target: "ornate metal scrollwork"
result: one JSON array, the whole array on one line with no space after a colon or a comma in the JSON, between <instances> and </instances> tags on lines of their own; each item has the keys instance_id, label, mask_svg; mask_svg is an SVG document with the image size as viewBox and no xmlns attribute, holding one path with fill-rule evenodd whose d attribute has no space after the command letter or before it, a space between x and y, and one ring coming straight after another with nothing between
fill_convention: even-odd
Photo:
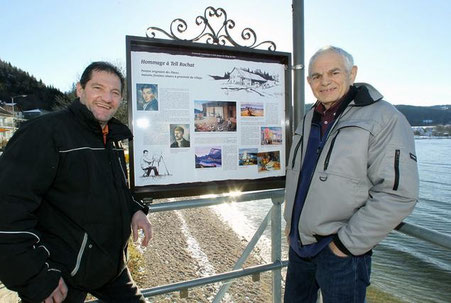
<instances>
[{"instance_id":1,"label":"ornate metal scrollwork","mask_svg":"<svg viewBox=\"0 0 451 303\"><path fill-rule=\"evenodd\" d=\"M198 42L204 42L207 44L212 44L225 46L246 47L250 48L265 47L271 51L276 51L276 44L271 41L264 41L257 44L257 36L254 30L250 28L245 28L241 33L241 38L244 42L244 44L240 44L232 38L229 32L231 30L235 27L235 22L227 17L225 10L221 8L216 9L210 6L205 9L203 16L199 16L194 20L197 26L203 26L202 31L196 37L189 39L183 37L188 27L187 23L182 19L178 18L173 20L171 23L169 32L157 27L149 27L146 32L146 36L149 38L155 38L157 32L163 33L168 37L175 40ZM218 31L215 31L213 24L211 22L213 18L224 19Z\"/></svg>"}]
</instances>

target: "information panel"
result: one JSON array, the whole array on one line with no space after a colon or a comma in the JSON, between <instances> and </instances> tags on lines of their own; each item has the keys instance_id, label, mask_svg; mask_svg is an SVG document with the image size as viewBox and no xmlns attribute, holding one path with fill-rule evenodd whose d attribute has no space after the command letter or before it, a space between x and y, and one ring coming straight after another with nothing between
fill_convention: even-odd
<instances>
[{"instance_id":1,"label":"information panel","mask_svg":"<svg viewBox=\"0 0 451 303\"><path fill-rule=\"evenodd\" d=\"M131 147L130 161L132 186L135 193L155 198L207 194L283 187L288 143L291 112L290 83L288 68L291 54L277 52L218 46L127 36L127 70L129 113L129 123L134 135Z\"/></svg>"}]
</instances>

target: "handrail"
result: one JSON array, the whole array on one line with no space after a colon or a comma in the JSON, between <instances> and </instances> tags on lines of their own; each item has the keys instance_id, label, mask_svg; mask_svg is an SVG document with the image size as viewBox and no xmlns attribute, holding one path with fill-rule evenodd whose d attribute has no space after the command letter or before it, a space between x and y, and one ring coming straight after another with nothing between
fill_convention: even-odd
<instances>
[{"instance_id":1,"label":"handrail","mask_svg":"<svg viewBox=\"0 0 451 303\"><path fill-rule=\"evenodd\" d=\"M276 261L276 262L268 264L249 267L244 269L236 270L201 278L160 286L142 290L141 291L145 297L148 297L183 290L184 289L196 287L212 283L220 282L238 278L251 275L262 272L275 270L287 266L288 261Z\"/></svg>"},{"instance_id":2,"label":"handrail","mask_svg":"<svg viewBox=\"0 0 451 303\"><path fill-rule=\"evenodd\" d=\"M451 251L451 236L435 231L427 229L423 227L410 223L402 222L394 229L398 231L405 234L431 243L445 248Z\"/></svg>"},{"instance_id":3,"label":"handrail","mask_svg":"<svg viewBox=\"0 0 451 303\"><path fill-rule=\"evenodd\" d=\"M247 192L237 195L224 195L212 197L202 197L194 199L180 201L168 202L153 204L149 204L149 212L158 212L174 210L179 210L184 209L218 205L223 203L238 202L242 202L272 198L273 199L283 200L284 196L284 191L283 187L282 189L276 189L260 191Z\"/></svg>"}]
</instances>

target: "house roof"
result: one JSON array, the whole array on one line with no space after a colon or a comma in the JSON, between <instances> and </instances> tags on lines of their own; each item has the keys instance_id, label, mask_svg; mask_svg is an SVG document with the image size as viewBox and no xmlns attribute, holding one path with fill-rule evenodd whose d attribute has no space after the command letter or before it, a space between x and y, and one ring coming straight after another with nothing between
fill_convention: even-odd
<instances>
[{"instance_id":1,"label":"house roof","mask_svg":"<svg viewBox=\"0 0 451 303\"><path fill-rule=\"evenodd\" d=\"M244 70L240 68L234 68L231 73L232 74L234 70L241 76L244 78L251 79L257 81L266 82L267 80L262 77L261 76Z\"/></svg>"}]
</instances>

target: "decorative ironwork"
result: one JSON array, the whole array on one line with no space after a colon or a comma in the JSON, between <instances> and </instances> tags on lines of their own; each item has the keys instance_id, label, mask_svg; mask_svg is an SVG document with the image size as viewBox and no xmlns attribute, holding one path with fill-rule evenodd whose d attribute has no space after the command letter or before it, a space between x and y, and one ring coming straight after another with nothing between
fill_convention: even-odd
<instances>
[{"instance_id":1,"label":"decorative ironwork","mask_svg":"<svg viewBox=\"0 0 451 303\"><path fill-rule=\"evenodd\" d=\"M225 46L246 47L250 48L265 47L271 51L276 51L276 44L271 41L264 41L257 44L257 36L254 30L250 28L245 28L241 33L241 38L244 42L244 44L240 44L232 38L229 32L231 30L235 27L235 22L232 20L227 18L227 14L224 9L220 8L216 9L210 6L204 10L204 16L199 16L194 20L197 26L203 26L202 32L192 39L183 38L188 27L187 23L183 19L177 18L172 21L170 27L170 33L158 27L149 27L146 32L146 36L149 38L155 38L157 32L163 33L168 37L175 40L198 42L204 41L207 44L212 44ZM216 32L212 23L214 18L220 19L224 20Z\"/></svg>"}]
</instances>

